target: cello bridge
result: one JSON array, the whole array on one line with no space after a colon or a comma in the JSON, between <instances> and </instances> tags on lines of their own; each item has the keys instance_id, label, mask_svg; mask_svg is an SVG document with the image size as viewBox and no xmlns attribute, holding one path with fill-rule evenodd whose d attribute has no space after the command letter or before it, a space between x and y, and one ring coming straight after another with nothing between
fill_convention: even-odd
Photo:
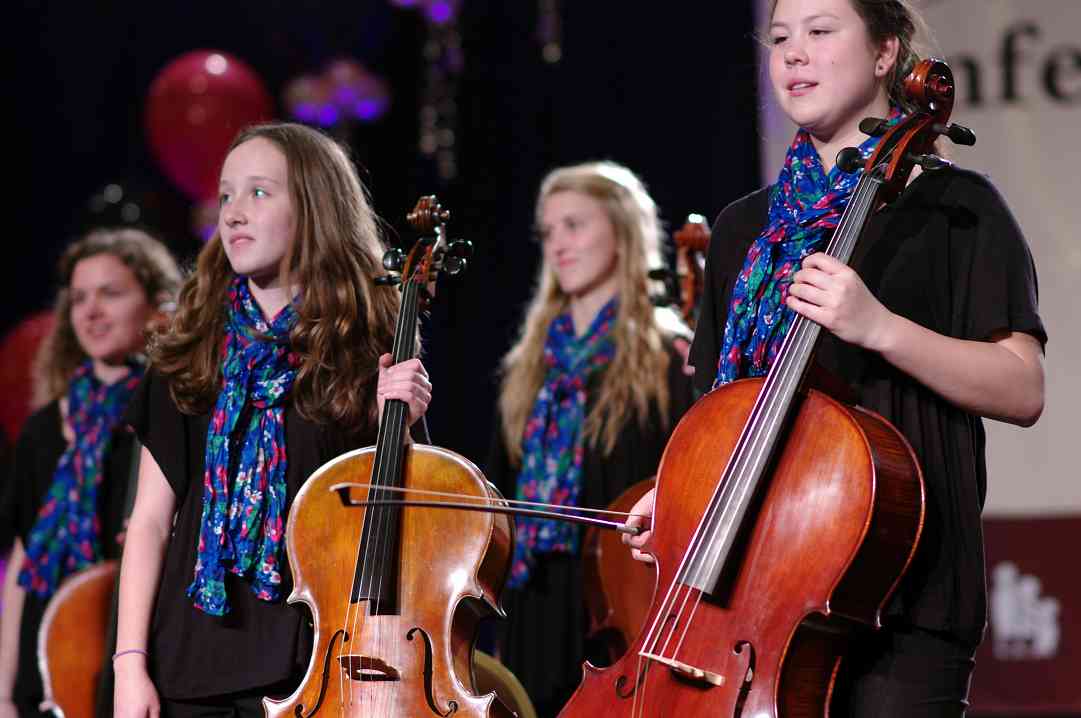
<instances>
[{"instance_id":1,"label":"cello bridge","mask_svg":"<svg viewBox=\"0 0 1081 718\"><path fill-rule=\"evenodd\" d=\"M698 668L674 659L664 657L649 653L641 652L642 657L665 665L675 672L693 681L717 687L723 686L725 682L724 677L716 673Z\"/></svg>"}]
</instances>

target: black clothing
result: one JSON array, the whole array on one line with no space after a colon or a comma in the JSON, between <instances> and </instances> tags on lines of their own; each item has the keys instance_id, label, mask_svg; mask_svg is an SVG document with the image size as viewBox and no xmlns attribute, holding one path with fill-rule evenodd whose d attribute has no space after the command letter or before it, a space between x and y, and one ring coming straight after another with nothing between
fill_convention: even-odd
<instances>
[{"instance_id":1,"label":"black clothing","mask_svg":"<svg viewBox=\"0 0 1081 718\"><path fill-rule=\"evenodd\" d=\"M287 681L281 684L256 688L220 697L214 697L195 700L175 700L161 699L161 718L263 718L265 714L262 703L263 696L268 696L280 699L293 693L295 681Z\"/></svg>"},{"instance_id":2,"label":"black clothing","mask_svg":"<svg viewBox=\"0 0 1081 718\"><path fill-rule=\"evenodd\" d=\"M599 665L607 663L608 658L602 647L589 645L585 639L588 623L583 594L583 574L581 557L562 553L539 554L527 585L520 589L505 591L502 602L508 617L501 627L501 660L521 681L541 717L554 716L581 682L581 662L587 658ZM683 357L670 345L667 381L670 395L666 424L654 408L644 430L634 418L623 427L612 453L606 457L600 447L585 449L582 470L582 485L578 504L583 507L604 508L631 485L655 475L670 433L693 401L691 378L683 372ZM502 423L497 415L495 436L484 473L507 498L515 498L519 467L511 464L500 429ZM587 413L592 408L593 390L604 374L592 376L587 391Z\"/></svg>"},{"instance_id":3,"label":"black clothing","mask_svg":"<svg viewBox=\"0 0 1081 718\"><path fill-rule=\"evenodd\" d=\"M1045 344L1046 334L1038 313L1035 266L1024 238L1000 195L986 178L970 171L947 169L918 175L895 203L872 216L850 262L870 290L888 309L944 336L985 341L1001 330L1028 332ZM981 514L986 492L985 435L981 418L959 409L877 356L822 332L816 357L820 365L851 384L861 405L882 415L907 437L923 469L926 497L925 525L917 555L887 611L901 623L945 633L972 647L980 642L987 616ZM706 392L715 378L724 321L734 279L742 267L747 250L766 223L769 193L763 188L727 206L716 220L708 255L702 312L691 354L698 388Z\"/></svg>"},{"instance_id":4,"label":"black clothing","mask_svg":"<svg viewBox=\"0 0 1081 718\"><path fill-rule=\"evenodd\" d=\"M20 538L25 548L39 511L52 484L57 465L68 444L63 435L58 399L32 415L26 420L13 453L9 480L13 499L11 506L15 534ZM124 501L133 458L133 436L125 426L115 429L110 448L105 459L105 468L98 498L102 530L101 542L104 559L118 559L121 549L116 537L123 529ZM26 591L21 619L17 673L13 690L13 700L19 708L20 715L40 715L37 707L43 696L37 649L38 632L48 601ZM9 565L7 571L20 571L22 566Z\"/></svg>"},{"instance_id":5,"label":"black clothing","mask_svg":"<svg viewBox=\"0 0 1081 718\"><path fill-rule=\"evenodd\" d=\"M888 716L963 716L975 649L985 628L987 604L981 514L986 493L985 434L981 418L957 408L877 355L822 332L816 355L817 364L849 384L860 404L884 416L908 439L921 465L925 487L925 524L917 555L888 606L884 630L863 636L842 663L830 716ZM1047 337L1038 313L1035 266L1019 227L994 187L984 177L965 170L948 169L924 173L912 181L897 201L870 218L850 263L870 290L889 310L937 333L965 340L989 340L1006 331L1027 332L1045 344ZM724 323L735 277L741 269L748 249L768 220L768 190L762 189L729 205L716 220L707 262L705 297L691 358L697 369L696 384L706 391L715 377Z\"/></svg>"},{"instance_id":6,"label":"black clothing","mask_svg":"<svg viewBox=\"0 0 1081 718\"><path fill-rule=\"evenodd\" d=\"M968 705L967 696L974 663L973 656L974 649L942 635L914 628L880 631L864 635L843 662L838 677L830 711L831 718L854 718L864 716L879 718L955 718L963 715Z\"/></svg>"},{"instance_id":7,"label":"black clothing","mask_svg":"<svg viewBox=\"0 0 1081 718\"><path fill-rule=\"evenodd\" d=\"M313 640L308 616L283 601L293 586L288 561L282 561L282 600L274 603L258 600L247 581L226 571L225 582L232 610L221 618L196 610L186 592L193 579L202 514L204 465L209 414L194 416L181 413L172 400L167 381L151 369L144 378L130 404L127 419L164 474L176 498L176 520L164 556L161 579L151 622L148 669L162 699L189 700L232 694L297 678L306 670ZM351 436L337 425L321 426L304 419L291 403L285 413L287 507L310 474L328 461L356 447L374 443L375 436Z\"/></svg>"}]
</instances>

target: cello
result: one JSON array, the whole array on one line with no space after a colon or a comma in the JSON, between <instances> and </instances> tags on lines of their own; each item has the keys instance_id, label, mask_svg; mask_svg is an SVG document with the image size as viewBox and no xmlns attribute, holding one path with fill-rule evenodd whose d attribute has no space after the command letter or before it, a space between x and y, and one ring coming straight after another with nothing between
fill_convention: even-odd
<instances>
[{"instance_id":1,"label":"cello","mask_svg":"<svg viewBox=\"0 0 1081 718\"><path fill-rule=\"evenodd\" d=\"M656 587L657 575L655 567L633 559L617 533L591 526L586 530L583 540L583 573L585 602L590 625L586 636L604 642L611 663L624 654L644 622ZM709 225L701 214L689 214L683 227L672 235L677 249L675 273L667 269L651 271L650 276L678 286L678 296L671 292L663 301L677 306L685 322L693 329L696 323L698 302L704 286L704 257L710 238ZM642 496L655 486L655 481L651 477L631 485L606 507L611 512L626 514Z\"/></svg>"},{"instance_id":2,"label":"cello","mask_svg":"<svg viewBox=\"0 0 1081 718\"><path fill-rule=\"evenodd\" d=\"M513 526L506 514L441 510L437 507L406 506L392 500L402 490L448 494L497 504L503 499L472 462L446 449L425 445L403 445L408 410L404 402L392 399L385 403L376 445L342 454L311 474L294 499L286 527L286 545L295 584L288 602L307 604L314 623L314 648L306 674L294 694L282 700L263 699L267 718L341 716L381 718L455 715L482 718L512 715L492 693L476 696L472 660L477 623L483 615L502 614L498 599L510 568ZM447 243L445 224L449 216L434 196L422 197L408 219L423 235L406 258L394 248L384 256L384 267L396 273L378 279L381 284L400 284L403 295L394 338L393 362L402 362L413 356L418 311L432 299L437 274L456 274L464 269L472 246L463 240Z\"/></svg>"},{"instance_id":3,"label":"cello","mask_svg":"<svg viewBox=\"0 0 1081 718\"><path fill-rule=\"evenodd\" d=\"M657 560L660 587L642 632L624 658L605 670L586 665L583 680L561 717L694 715L763 717L826 716L837 671L857 627L880 628L883 609L910 564L923 528L924 492L919 464L905 438L880 416L860 408L848 406L804 383L821 327L797 315L767 376L728 383L707 394L690 409L673 433L660 463L652 540L646 548ZM932 171L946 163L932 154L934 141L940 134L967 145L974 139L968 130L948 123L954 92L952 73L944 61L924 59L905 80L907 96L918 109L891 128L878 118L863 121L862 131L883 137L865 164L857 149L842 150L837 163L847 171L865 168L825 252L846 263L871 212L900 195L915 164Z\"/></svg>"}]
</instances>

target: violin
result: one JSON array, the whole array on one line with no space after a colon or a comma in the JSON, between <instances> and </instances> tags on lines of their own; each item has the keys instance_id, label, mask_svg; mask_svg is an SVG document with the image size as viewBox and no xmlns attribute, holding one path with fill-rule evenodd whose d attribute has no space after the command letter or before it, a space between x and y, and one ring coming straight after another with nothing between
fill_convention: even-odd
<instances>
[{"instance_id":1,"label":"violin","mask_svg":"<svg viewBox=\"0 0 1081 718\"><path fill-rule=\"evenodd\" d=\"M875 413L844 404L805 382L821 327L797 314L766 377L729 382L701 398L682 419L667 444L659 469L652 536L645 549L656 558L659 585L640 633L625 656L607 669L585 665L583 681L560 715L569 718L705 715L765 717L827 715L834 677L858 628L880 628L883 609L912 561L924 522L924 489L920 468L911 447L897 429ZM871 212L900 195L915 164L929 171L947 164L933 154L933 141L943 134L956 141L974 138L969 130L948 123L954 96L953 74L943 60L923 60L906 79L906 93L917 109L892 127L878 118L861 123L862 131L882 137L866 163L856 149L842 150L837 163L847 171L864 167L860 180L825 251L846 264Z\"/></svg>"},{"instance_id":2,"label":"violin","mask_svg":"<svg viewBox=\"0 0 1081 718\"><path fill-rule=\"evenodd\" d=\"M513 715L493 694L476 695L472 653L479 619L503 612L498 602L512 559L513 523L505 513L442 510L438 499L415 506L397 499L414 491L425 496L468 498L495 505L503 499L473 463L449 450L427 445L403 445L408 411L405 402L391 399L385 403L376 445L349 452L326 463L309 477L293 501L286 528L286 546L295 584L288 602L308 605L314 625L314 648L307 671L295 692L284 700L263 699L267 718L329 716L384 717L463 716L476 718ZM414 356L418 312L432 300L437 276L458 274L465 269L472 245L465 241L446 242L447 211L431 196L420 199L408 219L423 234L406 258L400 250L388 250L382 264L393 273L378 279L379 284L400 285L402 297L392 352L395 364Z\"/></svg>"},{"instance_id":3,"label":"violin","mask_svg":"<svg viewBox=\"0 0 1081 718\"><path fill-rule=\"evenodd\" d=\"M583 540L583 562L584 596L590 623L587 636L603 643L612 663L624 654L644 622L656 587L657 573L654 566L634 560L617 534L594 527L586 529ZM704 284L704 256L709 244L710 229L705 217L699 214L689 214L683 227L672 235L677 249L675 274L665 269L663 277L656 272L650 275L679 285L678 297L671 296L665 302L677 306L685 322L693 328L697 322L698 306ZM608 511L626 514L642 496L655 486L655 481L651 477L631 485L606 507Z\"/></svg>"}]
</instances>

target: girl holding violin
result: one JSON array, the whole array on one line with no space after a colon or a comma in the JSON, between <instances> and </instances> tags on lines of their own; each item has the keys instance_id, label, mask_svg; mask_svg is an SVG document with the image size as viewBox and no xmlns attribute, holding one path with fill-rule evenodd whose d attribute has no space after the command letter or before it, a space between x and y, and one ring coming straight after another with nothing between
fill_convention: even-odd
<instances>
[{"instance_id":1,"label":"girl holding violin","mask_svg":"<svg viewBox=\"0 0 1081 718\"><path fill-rule=\"evenodd\" d=\"M541 183L535 219L543 256L536 290L527 312L518 341L504 358L497 433L485 472L508 498L602 509L631 484L653 475L668 435L692 399L692 386L676 343L689 332L673 311L652 306L648 270L660 264L660 228L656 207L639 178L626 168L610 162L595 162L553 169ZM509 616L500 647L501 659L522 682L541 715L554 715L579 682L581 661L587 654L579 528L575 525L517 517L515 554L504 604Z\"/></svg>"},{"instance_id":2,"label":"girl holding violin","mask_svg":"<svg viewBox=\"0 0 1081 718\"><path fill-rule=\"evenodd\" d=\"M385 399L406 401L411 426L426 412L432 389L418 359L391 366L389 354L399 300L396 289L376 285L384 246L367 194L346 151L324 134L294 123L249 127L236 137L222 165L218 227L181 292L175 321L153 346L151 368L127 415L143 446L137 494L121 571L115 702L117 716L263 715L262 696L290 693L307 667L312 640L310 624L298 610L283 603L292 586L282 535L292 499L309 473L346 450L373 443Z\"/></svg>"},{"instance_id":3,"label":"girl holding violin","mask_svg":"<svg viewBox=\"0 0 1081 718\"><path fill-rule=\"evenodd\" d=\"M68 247L58 264L61 287L56 300L53 328L38 355L37 393L44 406L27 419L14 451L10 480L11 505L7 507L16 536L4 583L2 624L0 628L0 715L38 716L43 690L38 664L38 634L47 604L65 578L78 570L119 555L125 497L134 444L121 419L144 370L143 352L152 323L161 319L159 307L171 300L180 282L180 272L164 245L137 229L98 229Z\"/></svg>"},{"instance_id":4,"label":"girl holding violin","mask_svg":"<svg viewBox=\"0 0 1081 718\"><path fill-rule=\"evenodd\" d=\"M920 19L904 0L775 0L768 30L770 80L778 102L799 129L776 182L727 206L714 224L701 314L690 356L703 392L741 377L765 375L795 313L825 327L816 355L820 365L850 386L858 403L890 421L909 442L922 468L925 496L924 529L913 560L885 610L882 630L864 635L843 660L830 707L834 716L959 716L964 713L974 653L986 623L986 592L980 515L986 492L984 416L1028 427L1041 415L1044 398L1042 356L1046 335L1038 313L1035 266L1021 231L1000 195L984 176L951 167L915 174L896 200L871 216L849 265L821 252L859 177L834 165L840 149L858 145L867 157L878 140L860 132L859 122L870 115L893 123L906 108L901 83L917 61L911 42ZM650 532L627 540L642 559ZM654 495L645 496L633 513L651 513Z\"/></svg>"}]
</instances>

